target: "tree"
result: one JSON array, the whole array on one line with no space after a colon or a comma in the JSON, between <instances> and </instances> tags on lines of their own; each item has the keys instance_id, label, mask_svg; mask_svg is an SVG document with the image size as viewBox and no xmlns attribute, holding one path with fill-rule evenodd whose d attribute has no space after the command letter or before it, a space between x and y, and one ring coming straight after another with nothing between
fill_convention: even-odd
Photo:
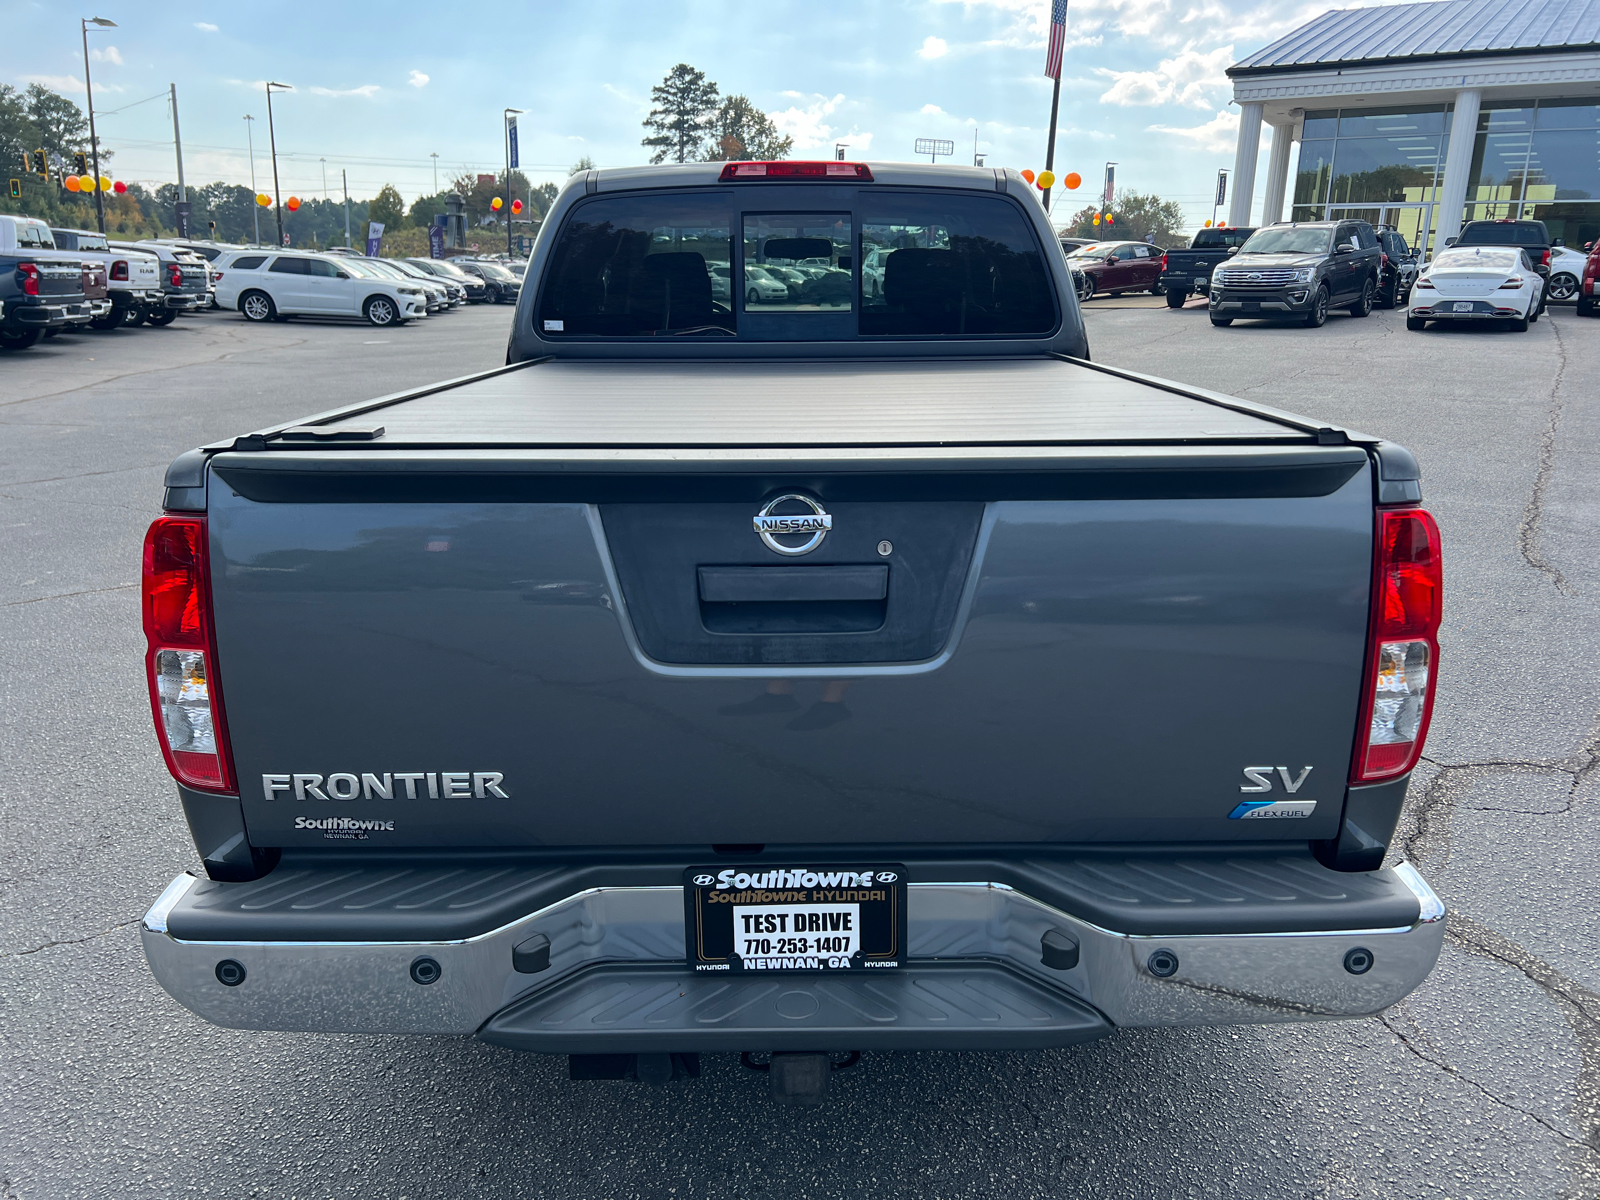
<instances>
[{"instance_id":1,"label":"tree","mask_svg":"<svg viewBox=\"0 0 1600 1200\"><path fill-rule=\"evenodd\" d=\"M384 224L387 230L400 230L406 226L406 206L398 190L391 184L386 183L368 205L368 220Z\"/></svg>"},{"instance_id":2,"label":"tree","mask_svg":"<svg viewBox=\"0 0 1600 1200\"><path fill-rule=\"evenodd\" d=\"M1112 224L1094 225L1093 216L1102 211L1097 205L1090 205L1073 214L1069 224L1062 232L1066 236L1141 241L1149 234L1157 245L1168 246L1187 242L1182 230L1185 223L1180 205L1175 202L1162 200L1158 195L1121 190L1116 193L1110 215L1114 218Z\"/></svg>"},{"instance_id":3,"label":"tree","mask_svg":"<svg viewBox=\"0 0 1600 1200\"><path fill-rule=\"evenodd\" d=\"M75 103L37 83L29 84L26 94L27 113L36 141L34 148L44 148L48 153L69 156L72 152L88 150L88 122L83 112ZM99 156L102 171L112 155L103 149Z\"/></svg>"},{"instance_id":4,"label":"tree","mask_svg":"<svg viewBox=\"0 0 1600 1200\"><path fill-rule=\"evenodd\" d=\"M654 134L643 139L641 144L654 150L650 162L660 163L668 160L679 163L701 160L708 131L716 115L719 98L717 85L706 78L704 73L680 62L652 90L653 108L642 124Z\"/></svg>"},{"instance_id":5,"label":"tree","mask_svg":"<svg viewBox=\"0 0 1600 1200\"><path fill-rule=\"evenodd\" d=\"M529 206L541 220L548 211L558 193L557 184L546 182L533 189L529 196Z\"/></svg>"},{"instance_id":6,"label":"tree","mask_svg":"<svg viewBox=\"0 0 1600 1200\"><path fill-rule=\"evenodd\" d=\"M595 169L596 165L592 157L584 154L569 170L569 177L585 171Z\"/></svg>"},{"instance_id":7,"label":"tree","mask_svg":"<svg viewBox=\"0 0 1600 1200\"><path fill-rule=\"evenodd\" d=\"M772 161L786 158L793 146L793 137L782 135L769 116L755 106L744 95L734 95L726 98L716 112L712 126L712 143L708 157L711 161L742 160Z\"/></svg>"}]
</instances>

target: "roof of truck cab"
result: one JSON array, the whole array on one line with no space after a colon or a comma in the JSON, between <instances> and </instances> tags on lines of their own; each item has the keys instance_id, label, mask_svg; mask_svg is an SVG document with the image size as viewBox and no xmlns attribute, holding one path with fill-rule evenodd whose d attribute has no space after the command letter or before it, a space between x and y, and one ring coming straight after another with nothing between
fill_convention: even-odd
<instances>
[{"instance_id":1,"label":"roof of truck cab","mask_svg":"<svg viewBox=\"0 0 1600 1200\"><path fill-rule=\"evenodd\" d=\"M553 360L523 365L448 386L349 407L295 424L316 434L266 431L260 448L303 449L309 440L339 449L549 447L578 448L735 447L1034 446L1118 443L1315 440L1319 426L1273 409L1053 356L1007 359L800 361L631 361Z\"/></svg>"},{"instance_id":2,"label":"roof of truck cab","mask_svg":"<svg viewBox=\"0 0 1600 1200\"><path fill-rule=\"evenodd\" d=\"M844 185L870 188L875 184L906 186L969 188L977 190L996 191L996 174L1005 175L1005 169L947 164L865 161L872 175L871 181L840 177L785 179L754 177L727 182L727 187L774 186L793 188L800 194L811 187ZM656 187L710 186L718 184L725 163L717 162L643 165L593 170L596 192Z\"/></svg>"}]
</instances>

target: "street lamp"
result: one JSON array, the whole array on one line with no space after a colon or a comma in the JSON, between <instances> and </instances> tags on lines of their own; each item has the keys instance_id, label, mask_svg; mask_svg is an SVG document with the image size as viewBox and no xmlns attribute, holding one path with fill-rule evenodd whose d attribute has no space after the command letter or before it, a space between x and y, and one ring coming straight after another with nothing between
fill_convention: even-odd
<instances>
[{"instance_id":1,"label":"street lamp","mask_svg":"<svg viewBox=\"0 0 1600 1200\"><path fill-rule=\"evenodd\" d=\"M255 245L260 245L259 222L259 205L254 201L258 192L254 167L253 144L253 116L246 114L243 119L247 122L247 132L249 148L251 176L252 180L251 189L252 193L251 204L254 226L254 241Z\"/></svg>"},{"instance_id":2,"label":"street lamp","mask_svg":"<svg viewBox=\"0 0 1600 1200\"><path fill-rule=\"evenodd\" d=\"M512 229L510 164L510 141L511 119L514 114L521 114L525 111L506 107L503 118L506 160L506 192L507 254L510 259L512 250Z\"/></svg>"},{"instance_id":3,"label":"street lamp","mask_svg":"<svg viewBox=\"0 0 1600 1200\"><path fill-rule=\"evenodd\" d=\"M271 96L274 89L283 90L294 90L292 86L270 81L265 83L269 122L269 140L271 152L274 181L274 203L279 247L284 244L283 223L275 145L275 135L271 102Z\"/></svg>"},{"instance_id":4,"label":"street lamp","mask_svg":"<svg viewBox=\"0 0 1600 1200\"><path fill-rule=\"evenodd\" d=\"M99 183L98 149L95 131L87 36L87 30L91 23L102 28L116 28L116 23L108 19L97 17L93 18L81 18L85 71L86 93L91 141L91 153L93 161L94 185L98 231L103 235L105 231L104 198Z\"/></svg>"}]
</instances>

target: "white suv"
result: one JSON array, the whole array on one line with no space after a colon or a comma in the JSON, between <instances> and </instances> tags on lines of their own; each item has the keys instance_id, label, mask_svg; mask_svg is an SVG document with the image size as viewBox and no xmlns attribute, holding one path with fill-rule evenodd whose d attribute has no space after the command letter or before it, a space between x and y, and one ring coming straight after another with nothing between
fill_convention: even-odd
<instances>
[{"instance_id":1,"label":"white suv","mask_svg":"<svg viewBox=\"0 0 1600 1200\"><path fill-rule=\"evenodd\" d=\"M421 286L367 272L347 260L314 253L245 249L224 252L214 263L220 274L216 284L218 308L238 310L247 320L262 322L298 315L362 317L375 326L390 326L426 316L426 296Z\"/></svg>"}]
</instances>

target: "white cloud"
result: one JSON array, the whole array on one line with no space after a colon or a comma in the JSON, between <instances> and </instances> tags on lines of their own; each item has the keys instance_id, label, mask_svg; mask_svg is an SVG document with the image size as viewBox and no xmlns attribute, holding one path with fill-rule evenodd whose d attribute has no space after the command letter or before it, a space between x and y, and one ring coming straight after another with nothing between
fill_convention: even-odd
<instances>
[{"instance_id":1,"label":"white cloud","mask_svg":"<svg viewBox=\"0 0 1600 1200\"><path fill-rule=\"evenodd\" d=\"M90 57L93 61L108 62L120 65L124 62L116 46L112 45L101 48L95 48L90 51Z\"/></svg>"},{"instance_id":2,"label":"white cloud","mask_svg":"<svg viewBox=\"0 0 1600 1200\"><path fill-rule=\"evenodd\" d=\"M941 107L934 104L930 103L924 105L919 111L921 115L936 116L942 116L947 115Z\"/></svg>"},{"instance_id":3,"label":"white cloud","mask_svg":"<svg viewBox=\"0 0 1600 1200\"><path fill-rule=\"evenodd\" d=\"M420 89L427 86L430 81L430 76L418 70L412 69L409 74L408 81L410 86Z\"/></svg>"},{"instance_id":4,"label":"white cloud","mask_svg":"<svg viewBox=\"0 0 1600 1200\"><path fill-rule=\"evenodd\" d=\"M817 94L808 95L796 92L783 92L784 97L805 103L792 105L788 109L767 114L780 131L793 138L795 151L831 146L836 141L845 139L835 135L839 132L824 120L838 109L845 99L844 94L837 94L830 98Z\"/></svg>"},{"instance_id":5,"label":"white cloud","mask_svg":"<svg viewBox=\"0 0 1600 1200\"><path fill-rule=\"evenodd\" d=\"M65 94L85 91L85 82L72 75L56 75L31 74L20 76L23 83L36 83L58 93ZM120 86L97 81L95 86L98 91L109 93L121 92L126 90Z\"/></svg>"},{"instance_id":6,"label":"white cloud","mask_svg":"<svg viewBox=\"0 0 1600 1200\"><path fill-rule=\"evenodd\" d=\"M378 85L369 84L354 88L346 89L333 89L317 86L313 86L308 89L312 94L328 97L334 97L359 96L365 98L370 98L381 89Z\"/></svg>"},{"instance_id":7,"label":"white cloud","mask_svg":"<svg viewBox=\"0 0 1600 1200\"><path fill-rule=\"evenodd\" d=\"M203 32L211 33L215 33L219 31L219 27L215 24L204 22L194 22L194 28Z\"/></svg>"},{"instance_id":8,"label":"white cloud","mask_svg":"<svg viewBox=\"0 0 1600 1200\"><path fill-rule=\"evenodd\" d=\"M1233 150L1236 146L1239 117L1238 113L1220 109L1211 121L1195 127L1175 127L1157 124L1149 127L1151 131L1170 134L1193 143L1199 149L1214 153L1221 153Z\"/></svg>"},{"instance_id":9,"label":"white cloud","mask_svg":"<svg viewBox=\"0 0 1600 1200\"><path fill-rule=\"evenodd\" d=\"M1096 67L1095 74L1114 80L1111 87L1101 95L1100 102L1122 106L1136 106L1174 103L1201 109L1211 108L1213 101L1212 91L1230 87L1225 71L1234 62L1234 47L1230 44L1203 53L1187 47L1173 58L1161 60L1154 71L1120 71Z\"/></svg>"},{"instance_id":10,"label":"white cloud","mask_svg":"<svg viewBox=\"0 0 1600 1200\"><path fill-rule=\"evenodd\" d=\"M929 35L918 52L919 57L928 60L937 59L950 53L948 43L943 39Z\"/></svg>"}]
</instances>

